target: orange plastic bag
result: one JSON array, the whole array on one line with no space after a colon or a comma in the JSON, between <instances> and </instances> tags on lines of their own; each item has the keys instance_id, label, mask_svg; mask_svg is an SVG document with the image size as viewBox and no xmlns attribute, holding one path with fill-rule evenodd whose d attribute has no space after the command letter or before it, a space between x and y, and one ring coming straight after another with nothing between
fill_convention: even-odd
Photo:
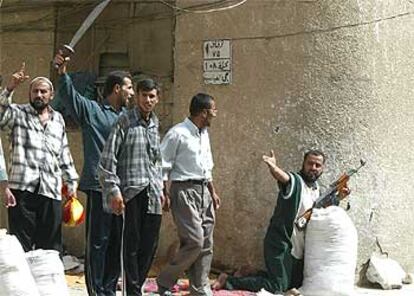
<instances>
[{"instance_id":1,"label":"orange plastic bag","mask_svg":"<svg viewBox=\"0 0 414 296\"><path fill-rule=\"evenodd\" d=\"M62 196L66 198L63 209L63 221L64 225L73 227L79 225L83 223L85 219L85 213L84 208L83 206L75 195L68 196L69 194L66 185L63 185L62 190Z\"/></svg>"}]
</instances>

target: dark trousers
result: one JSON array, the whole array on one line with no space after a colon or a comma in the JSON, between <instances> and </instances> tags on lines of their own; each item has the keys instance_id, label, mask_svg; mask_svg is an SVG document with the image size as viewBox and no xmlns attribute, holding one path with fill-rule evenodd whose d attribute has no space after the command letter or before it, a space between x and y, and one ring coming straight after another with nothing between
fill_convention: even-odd
<instances>
[{"instance_id":1,"label":"dark trousers","mask_svg":"<svg viewBox=\"0 0 414 296\"><path fill-rule=\"evenodd\" d=\"M36 190L35 194L28 191L11 190L16 199L16 207L8 207L8 213L9 233L14 234L21 244L25 252L35 249L53 249L62 252L62 241L61 226L62 216L61 201L52 199L38 194Z\"/></svg>"},{"instance_id":2,"label":"dark trousers","mask_svg":"<svg viewBox=\"0 0 414 296\"><path fill-rule=\"evenodd\" d=\"M158 244L159 232L161 224L161 215L152 214L148 214L148 198L147 189L143 191L126 203L125 214L124 239L124 266L126 278L126 288L128 296L132 296L141 295L141 288L144 283L152 263Z\"/></svg>"},{"instance_id":3,"label":"dark trousers","mask_svg":"<svg viewBox=\"0 0 414 296\"><path fill-rule=\"evenodd\" d=\"M275 248L272 239L271 241L267 236L264 243L264 256L267 272L262 272L254 276L240 277L228 276L225 288L229 290L244 290L256 292L260 291L263 288L270 292L275 294L282 293L291 288L298 288L302 285L303 277L303 267L304 261L297 259L290 254L291 250L290 248L286 248L281 252L279 248Z\"/></svg>"},{"instance_id":4,"label":"dark trousers","mask_svg":"<svg viewBox=\"0 0 414 296\"><path fill-rule=\"evenodd\" d=\"M302 271L303 273L303 260L298 260L292 257L291 256L291 260L294 261L292 274L293 276L292 281L288 288L282 286L278 281L273 278L272 274L268 273L271 271L266 272L262 271L255 275L243 277L239 277L229 276L225 285L225 289L230 290L244 290L248 291L257 292L263 288L267 291L276 294L282 293L288 289L293 288L298 288L301 286L303 278Z\"/></svg>"},{"instance_id":5,"label":"dark trousers","mask_svg":"<svg viewBox=\"0 0 414 296\"><path fill-rule=\"evenodd\" d=\"M86 235L85 267L86 271L85 273L87 289L89 295L98 296L115 296L117 283L120 273L120 255L121 247L122 223L122 217L104 212L102 204L102 196L101 192L95 191L87 191L87 198Z\"/></svg>"}]
</instances>

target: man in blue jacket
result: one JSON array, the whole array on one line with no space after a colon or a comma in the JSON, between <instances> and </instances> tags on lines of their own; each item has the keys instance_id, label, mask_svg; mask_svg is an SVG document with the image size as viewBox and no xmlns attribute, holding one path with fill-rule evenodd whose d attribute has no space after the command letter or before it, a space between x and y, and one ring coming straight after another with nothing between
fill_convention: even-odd
<instances>
[{"instance_id":1,"label":"man in blue jacket","mask_svg":"<svg viewBox=\"0 0 414 296\"><path fill-rule=\"evenodd\" d=\"M112 71L106 78L104 89L104 101L100 103L83 97L75 88L71 79L66 70L68 60L63 57L60 51L55 57L54 62L58 65L59 81L58 93L67 112L80 126L82 133L84 152L84 164L79 189L86 193L88 198L86 225L86 282L89 295L115 295L117 282L120 272L120 257L122 222L121 217L104 212L102 201L102 193L97 174L97 169L103 147L110 133L112 127L127 104L134 96L133 84L130 74L124 71Z\"/></svg>"}]
</instances>

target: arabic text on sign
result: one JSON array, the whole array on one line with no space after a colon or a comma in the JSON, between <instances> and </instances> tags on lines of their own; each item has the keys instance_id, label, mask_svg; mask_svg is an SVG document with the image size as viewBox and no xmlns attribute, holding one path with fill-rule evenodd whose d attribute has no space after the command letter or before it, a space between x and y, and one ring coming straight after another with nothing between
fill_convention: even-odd
<instances>
[{"instance_id":1,"label":"arabic text on sign","mask_svg":"<svg viewBox=\"0 0 414 296\"><path fill-rule=\"evenodd\" d=\"M231 72L227 71L229 72L204 72L203 74L204 80L206 84L229 84L231 81Z\"/></svg>"},{"instance_id":2,"label":"arabic text on sign","mask_svg":"<svg viewBox=\"0 0 414 296\"><path fill-rule=\"evenodd\" d=\"M231 69L231 64L230 59L217 59L215 60L204 60L204 71L230 71Z\"/></svg>"},{"instance_id":3,"label":"arabic text on sign","mask_svg":"<svg viewBox=\"0 0 414 296\"><path fill-rule=\"evenodd\" d=\"M211 40L209 41L205 41L204 44L203 48L204 54L204 59L228 58L232 57L231 56L230 45L230 41L228 40Z\"/></svg>"}]
</instances>

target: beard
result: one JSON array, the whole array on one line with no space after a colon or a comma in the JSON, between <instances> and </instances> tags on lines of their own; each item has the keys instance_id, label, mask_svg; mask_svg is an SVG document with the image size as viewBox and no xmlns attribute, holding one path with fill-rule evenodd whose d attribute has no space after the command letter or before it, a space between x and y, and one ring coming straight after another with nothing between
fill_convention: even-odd
<instances>
[{"instance_id":1,"label":"beard","mask_svg":"<svg viewBox=\"0 0 414 296\"><path fill-rule=\"evenodd\" d=\"M306 183L313 183L317 181L321 175L323 173L321 173L305 172L303 168L302 169L300 172L300 174Z\"/></svg>"},{"instance_id":2,"label":"beard","mask_svg":"<svg viewBox=\"0 0 414 296\"><path fill-rule=\"evenodd\" d=\"M40 98L36 98L32 100L31 99L30 103L33 108L37 111L40 112L47 108L49 104L45 102L41 99Z\"/></svg>"}]
</instances>

